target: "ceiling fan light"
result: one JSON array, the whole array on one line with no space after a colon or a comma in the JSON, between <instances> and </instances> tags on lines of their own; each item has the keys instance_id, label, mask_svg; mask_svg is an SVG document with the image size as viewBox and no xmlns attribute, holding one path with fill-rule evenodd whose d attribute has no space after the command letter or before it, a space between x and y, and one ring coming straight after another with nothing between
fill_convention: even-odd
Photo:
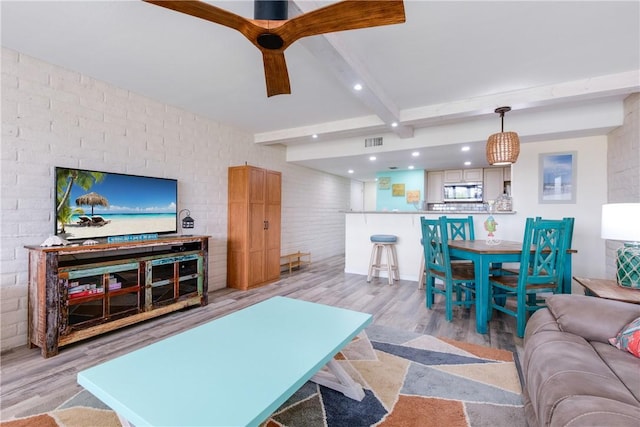
<instances>
[{"instance_id":1,"label":"ceiling fan light","mask_svg":"<svg viewBox=\"0 0 640 427\"><path fill-rule=\"evenodd\" d=\"M516 132L502 132L491 135L488 139L486 146L486 154L487 160L490 165L508 165L516 162L520 151L520 143L518 135Z\"/></svg>"}]
</instances>

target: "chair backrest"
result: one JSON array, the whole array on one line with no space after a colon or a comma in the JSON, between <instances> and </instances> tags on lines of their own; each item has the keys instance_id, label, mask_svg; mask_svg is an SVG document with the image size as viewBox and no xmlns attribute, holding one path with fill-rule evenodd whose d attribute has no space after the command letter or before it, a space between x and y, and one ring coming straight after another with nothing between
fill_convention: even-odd
<instances>
[{"instance_id":1,"label":"chair backrest","mask_svg":"<svg viewBox=\"0 0 640 427\"><path fill-rule=\"evenodd\" d=\"M572 242L572 238L574 226L575 218L573 217L564 217L563 220L567 222L567 249L571 248ZM536 221L544 219L541 217L536 217L535 219ZM534 235L534 241L538 239Z\"/></svg>"},{"instance_id":2,"label":"chair backrest","mask_svg":"<svg viewBox=\"0 0 640 427\"><path fill-rule=\"evenodd\" d=\"M565 218L561 220L553 220L537 218L527 218L523 242L523 248L520 265L520 275L519 288L529 285L554 283L556 287L556 292L560 292L564 270L564 263L569 243L569 236L572 229L573 222L571 218ZM534 251L530 252L533 245Z\"/></svg>"},{"instance_id":3,"label":"chair backrest","mask_svg":"<svg viewBox=\"0 0 640 427\"><path fill-rule=\"evenodd\" d=\"M566 217L562 219L567 222L567 228L568 226L567 235L567 249L570 249L572 246L572 239L574 227L575 218L573 217Z\"/></svg>"},{"instance_id":4,"label":"chair backrest","mask_svg":"<svg viewBox=\"0 0 640 427\"><path fill-rule=\"evenodd\" d=\"M453 218L442 216L446 222L448 235L449 240L475 240L474 228L473 221L473 217L469 216L466 218Z\"/></svg>"},{"instance_id":5,"label":"chair backrest","mask_svg":"<svg viewBox=\"0 0 640 427\"><path fill-rule=\"evenodd\" d=\"M421 216L421 222L423 246L425 255L425 266L427 270L435 271L445 275L451 276L451 267L448 244L449 237L448 236L446 219L442 217L438 219L427 219Z\"/></svg>"}]
</instances>

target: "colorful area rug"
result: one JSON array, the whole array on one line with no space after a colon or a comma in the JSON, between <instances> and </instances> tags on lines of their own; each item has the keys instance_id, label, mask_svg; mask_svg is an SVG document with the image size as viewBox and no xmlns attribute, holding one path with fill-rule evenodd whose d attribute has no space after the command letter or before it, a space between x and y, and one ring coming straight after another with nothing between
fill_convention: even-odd
<instances>
[{"instance_id":1,"label":"colorful area rug","mask_svg":"<svg viewBox=\"0 0 640 427\"><path fill-rule=\"evenodd\" d=\"M374 426L397 427L422 427L437 426L464 427L471 426L486 427L499 425L526 426L517 364L512 352L373 325L369 327L349 344L337 357L340 364L365 388L365 398L360 402L350 399L340 393L311 382L307 383L263 423L261 427L363 427ZM85 390L58 408L47 413L1 423L1 427L111 427L120 426L116 415Z\"/></svg>"}]
</instances>

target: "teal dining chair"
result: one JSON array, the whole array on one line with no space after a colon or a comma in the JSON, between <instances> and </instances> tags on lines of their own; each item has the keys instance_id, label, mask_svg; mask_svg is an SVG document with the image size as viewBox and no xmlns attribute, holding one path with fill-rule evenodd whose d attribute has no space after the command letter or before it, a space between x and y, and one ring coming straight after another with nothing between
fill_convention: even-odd
<instances>
[{"instance_id":1,"label":"teal dining chair","mask_svg":"<svg viewBox=\"0 0 640 427\"><path fill-rule=\"evenodd\" d=\"M473 217L469 216L466 218L453 218L445 216L441 217L446 222L448 237L449 240L475 240ZM450 259L455 263L457 267L463 267L473 269L473 262L466 260L460 260L454 257Z\"/></svg>"},{"instance_id":2,"label":"teal dining chair","mask_svg":"<svg viewBox=\"0 0 640 427\"><path fill-rule=\"evenodd\" d=\"M475 240L473 217L469 216L465 218L455 218L443 216L439 218L444 218L447 224L448 240ZM423 256L421 256L421 263L419 273L418 289L422 289L426 279L425 260ZM473 263L469 261L452 258L452 260L457 264L467 266L465 267L473 269ZM423 240L421 239L421 245L423 245Z\"/></svg>"},{"instance_id":3,"label":"teal dining chair","mask_svg":"<svg viewBox=\"0 0 640 427\"><path fill-rule=\"evenodd\" d=\"M468 216L467 218L453 218L445 216L440 216L446 221L448 236L449 240L475 240L474 225L472 216Z\"/></svg>"},{"instance_id":4,"label":"teal dining chair","mask_svg":"<svg viewBox=\"0 0 640 427\"><path fill-rule=\"evenodd\" d=\"M574 217L564 217L563 220L567 222L568 229L567 230L567 249L571 248L574 225L575 219ZM493 270L494 274L500 275L501 274L518 274L520 269L508 268L502 268L498 270L501 272ZM543 220L544 218L540 217L536 217L535 221ZM537 241L539 237L534 235L533 241Z\"/></svg>"},{"instance_id":5,"label":"teal dining chair","mask_svg":"<svg viewBox=\"0 0 640 427\"><path fill-rule=\"evenodd\" d=\"M526 222L519 268L516 274L494 274L489 279L489 297L491 308L489 317L494 309L516 317L516 326L518 338L524 336L526 323L530 313L546 306L543 294L561 293L565 259L570 240L573 227L573 218L566 218L559 220L538 219L527 218ZM515 308L504 301L515 298Z\"/></svg>"},{"instance_id":6,"label":"teal dining chair","mask_svg":"<svg viewBox=\"0 0 640 427\"><path fill-rule=\"evenodd\" d=\"M447 321L451 321L453 317L453 305L469 307L475 303L475 279L473 269L457 266L451 262L448 244L449 236L446 218L442 217L438 219L427 219L421 216L422 237L426 269L425 287L426 291L426 308L432 309L435 294L443 294L445 301L445 317Z\"/></svg>"}]
</instances>

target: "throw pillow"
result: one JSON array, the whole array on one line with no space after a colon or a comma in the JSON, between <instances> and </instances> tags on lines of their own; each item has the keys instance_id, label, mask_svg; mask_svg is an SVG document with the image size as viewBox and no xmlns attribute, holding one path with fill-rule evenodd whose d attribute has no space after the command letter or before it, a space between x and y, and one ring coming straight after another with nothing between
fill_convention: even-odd
<instances>
[{"instance_id":1,"label":"throw pillow","mask_svg":"<svg viewBox=\"0 0 640 427\"><path fill-rule=\"evenodd\" d=\"M619 349L625 350L637 357L640 357L640 316L622 328L615 338L608 339L610 343Z\"/></svg>"}]
</instances>

